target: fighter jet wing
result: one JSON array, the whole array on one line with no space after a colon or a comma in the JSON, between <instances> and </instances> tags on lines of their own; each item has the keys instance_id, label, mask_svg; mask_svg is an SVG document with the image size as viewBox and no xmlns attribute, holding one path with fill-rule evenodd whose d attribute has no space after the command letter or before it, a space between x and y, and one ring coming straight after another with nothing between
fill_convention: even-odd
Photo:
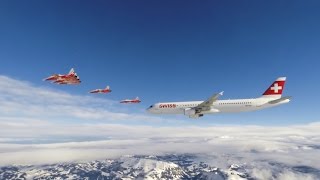
<instances>
[{"instance_id":1,"label":"fighter jet wing","mask_svg":"<svg viewBox=\"0 0 320 180\"><path fill-rule=\"evenodd\" d=\"M81 82L80 79L80 78L75 72L74 74L67 76L69 77L64 78L65 81L71 82L75 82L78 83L76 82Z\"/></svg>"},{"instance_id":2,"label":"fighter jet wing","mask_svg":"<svg viewBox=\"0 0 320 180\"><path fill-rule=\"evenodd\" d=\"M198 105L199 106L194 107L199 114L202 111L210 110L210 106L212 106L212 104L220 97L218 96L222 96L223 95L223 91L219 93L217 93L213 95L207 100Z\"/></svg>"}]
</instances>

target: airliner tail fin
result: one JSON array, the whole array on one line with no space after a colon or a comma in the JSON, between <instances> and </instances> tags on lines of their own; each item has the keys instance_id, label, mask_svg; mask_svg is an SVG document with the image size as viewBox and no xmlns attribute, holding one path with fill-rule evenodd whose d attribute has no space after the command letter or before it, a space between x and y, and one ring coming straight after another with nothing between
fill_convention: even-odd
<instances>
[{"instance_id":1,"label":"airliner tail fin","mask_svg":"<svg viewBox=\"0 0 320 180\"><path fill-rule=\"evenodd\" d=\"M284 86L286 81L286 77L280 77L276 79L265 92L264 92L262 97L267 98L277 98L275 99L281 98L283 90L284 90Z\"/></svg>"}]
</instances>

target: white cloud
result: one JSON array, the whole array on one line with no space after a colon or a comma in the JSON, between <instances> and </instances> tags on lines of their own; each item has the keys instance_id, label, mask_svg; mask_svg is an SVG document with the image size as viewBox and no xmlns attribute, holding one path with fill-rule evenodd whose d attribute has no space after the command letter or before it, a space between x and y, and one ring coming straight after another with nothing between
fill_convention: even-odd
<instances>
[{"instance_id":1,"label":"white cloud","mask_svg":"<svg viewBox=\"0 0 320 180\"><path fill-rule=\"evenodd\" d=\"M255 178L263 180L266 179L289 180L314 180L318 178L311 174L309 174L296 172L288 169L282 169L279 167L274 167L274 168L266 166L264 166L260 168L253 168L252 172L252 176ZM273 169L276 168L278 169Z\"/></svg>"},{"instance_id":2,"label":"white cloud","mask_svg":"<svg viewBox=\"0 0 320 180\"><path fill-rule=\"evenodd\" d=\"M254 168L252 173L253 177L257 178L258 179L273 179L272 176L273 178L272 174L273 175L271 170L269 169L260 169Z\"/></svg>"},{"instance_id":3,"label":"white cloud","mask_svg":"<svg viewBox=\"0 0 320 180\"><path fill-rule=\"evenodd\" d=\"M301 179L306 180L314 180L317 178L312 175L301 174L295 173L291 171L285 171L281 173L278 178L280 180L303 180Z\"/></svg>"},{"instance_id":4,"label":"white cloud","mask_svg":"<svg viewBox=\"0 0 320 180\"><path fill-rule=\"evenodd\" d=\"M32 134L33 138L39 141L42 137L55 139L61 137L61 143L43 144L19 144L9 139L0 143L0 164L21 163L36 163L68 161L101 159L119 156L129 154L150 154L154 155L168 153L195 153L206 154L216 158L215 162L221 166L227 157L233 160L257 161L270 160L283 163L290 165L302 165L320 168L318 161L320 158L319 148L320 144L318 140L320 135L317 131L320 125L313 125L282 127L269 127L269 128L249 126L234 127L230 126L204 127L194 127L190 126L182 127L162 127L140 126L114 125L99 124L93 125L71 125L64 127L45 123L39 127L39 130L33 133L28 131L23 132L20 136ZM24 128L16 124L5 127L11 129L18 128L17 132ZM52 152L60 152L54 155L55 158L50 158ZM90 140L90 137L101 138L101 140ZM73 156L68 154L73 151ZM299 137L294 139L290 136ZM270 131L270 133L265 133L265 131Z\"/></svg>"}]
</instances>

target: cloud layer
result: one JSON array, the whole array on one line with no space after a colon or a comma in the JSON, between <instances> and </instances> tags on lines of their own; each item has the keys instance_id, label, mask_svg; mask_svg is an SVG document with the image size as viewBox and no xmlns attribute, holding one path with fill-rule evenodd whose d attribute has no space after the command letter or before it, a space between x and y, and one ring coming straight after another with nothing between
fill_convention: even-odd
<instances>
[{"instance_id":1,"label":"cloud layer","mask_svg":"<svg viewBox=\"0 0 320 180\"><path fill-rule=\"evenodd\" d=\"M230 127L226 126L210 127L176 127L168 128L164 127L136 126L132 127L124 125L106 125L70 126L63 128L52 126L44 131L35 133L34 136L38 133L43 137L62 137L65 142L59 143L31 143L26 144L14 143L11 138L7 139L3 139L0 145L1 155L0 164L24 163L47 163L112 158L128 154L140 154L155 155L169 153L191 153L212 155L222 158L221 155L227 155L240 162L244 157L246 161L262 160L265 159L292 165L296 164L315 167L320 169L318 161L320 158L320 136L318 130L320 127L319 123L302 126L280 127L262 127L252 126ZM86 140L89 136L94 140Z\"/></svg>"}]
</instances>

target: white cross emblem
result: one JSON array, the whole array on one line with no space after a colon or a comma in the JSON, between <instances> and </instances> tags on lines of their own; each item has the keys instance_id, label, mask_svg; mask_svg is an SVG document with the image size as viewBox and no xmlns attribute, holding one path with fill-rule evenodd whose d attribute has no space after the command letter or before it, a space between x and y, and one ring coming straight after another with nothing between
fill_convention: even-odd
<instances>
[{"instance_id":1,"label":"white cross emblem","mask_svg":"<svg viewBox=\"0 0 320 180\"><path fill-rule=\"evenodd\" d=\"M282 90L282 86L278 86L278 83L275 83L273 87L269 88L275 92L273 93L278 93L279 90Z\"/></svg>"}]
</instances>

